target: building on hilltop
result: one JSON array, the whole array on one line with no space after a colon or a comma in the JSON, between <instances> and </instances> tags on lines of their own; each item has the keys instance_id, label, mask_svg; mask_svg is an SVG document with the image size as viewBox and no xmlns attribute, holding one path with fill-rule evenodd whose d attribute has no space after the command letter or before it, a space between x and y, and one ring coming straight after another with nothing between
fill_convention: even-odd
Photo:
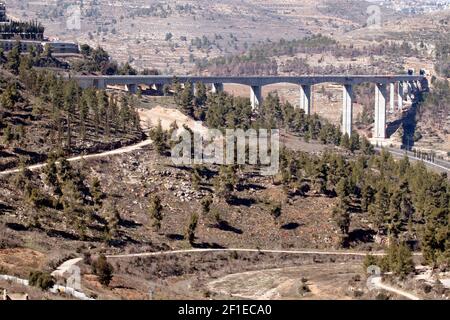
<instances>
[{"instance_id":1,"label":"building on hilltop","mask_svg":"<svg viewBox=\"0 0 450 320\"><path fill-rule=\"evenodd\" d=\"M44 37L45 28L40 22L36 21L25 22L19 21L15 21L8 19L6 12L6 5L2 2L0 2L0 47L5 51L10 51L18 41L20 44L20 48L22 52L27 52L32 47L34 47L44 51L46 47L51 47L51 52L57 54L75 54L79 53L79 47L76 43L56 41L50 41Z\"/></svg>"}]
</instances>

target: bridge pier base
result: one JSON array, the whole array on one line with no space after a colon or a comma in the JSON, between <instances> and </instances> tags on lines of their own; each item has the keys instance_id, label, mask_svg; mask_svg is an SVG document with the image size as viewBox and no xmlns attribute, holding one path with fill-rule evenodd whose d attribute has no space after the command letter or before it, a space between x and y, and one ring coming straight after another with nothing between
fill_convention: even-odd
<instances>
[{"instance_id":1,"label":"bridge pier base","mask_svg":"<svg viewBox=\"0 0 450 320\"><path fill-rule=\"evenodd\" d=\"M134 94L137 92L137 85L135 84L126 84L125 87L126 87L126 91L131 93Z\"/></svg>"},{"instance_id":2,"label":"bridge pier base","mask_svg":"<svg viewBox=\"0 0 450 320\"><path fill-rule=\"evenodd\" d=\"M251 90L250 97L252 109L255 110L262 104L262 87L260 86L251 86Z\"/></svg>"},{"instance_id":3,"label":"bridge pier base","mask_svg":"<svg viewBox=\"0 0 450 320\"><path fill-rule=\"evenodd\" d=\"M106 85L105 81L102 79L94 79L93 82L93 86L98 89L101 90L105 90L107 86Z\"/></svg>"},{"instance_id":4,"label":"bridge pier base","mask_svg":"<svg viewBox=\"0 0 450 320\"><path fill-rule=\"evenodd\" d=\"M160 96L164 95L164 85L160 84L156 84L152 87L154 87L154 89L158 95L162 95Z\"/></svg>"},{"instance_id":5,"label":"bridge pier base","mask_svg":"<svg viewBox=\"0 0 450 320\"><path fill-rule=\"evenodd\" d=\"M311 107L312 103L311 96L311 85L300 85L300 108L304 111L306 115L309 115L311 112Z\"/></svg>"},{"instance_id":6,"label":"bridge pier base","mask_svg":"<svg viewBox=\"0 0 450 320\"><path fill-rule=\"evenodd\" d=\"M210 86L212 87L211 90L212 93L216 93L223 92L224 90L224 85L221 83L214 83Z\"/></svg>"},{"instance_id":7,"label":"bridge pier base","mask_svg":"<svg viewBox=\"0 0 450 320\"><path fill-rule=\"evenodd\" d=\"M351 85L344 85L343 88L343 109L342 122L343 120L342 127L342 134L346 134L350 137L352 133L352 129L353 107L353 86Z\"/></svg>"},{"instance_id":8,"label":"bridge pier base","mask_svg":"<svg viewBox=\"0 0 450 320\"><path fill-rule=\"evenodd\" d=\"M376 84L375 91L375 119L374 138L379 139L386 139L386 111L387 89L387 84Z\"/></svg>"}]
</instances>

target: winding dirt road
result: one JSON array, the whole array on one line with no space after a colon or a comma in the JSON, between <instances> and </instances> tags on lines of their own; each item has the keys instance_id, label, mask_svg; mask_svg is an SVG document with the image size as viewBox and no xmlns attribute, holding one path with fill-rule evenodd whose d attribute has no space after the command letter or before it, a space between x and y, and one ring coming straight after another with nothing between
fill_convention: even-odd
<instances>
[{"instance_id":1,"label":"winding dirt road","mask_svg":"<svg viewBox=\"0 0 450 320\"><path fill-rule=\"evenodd\" d=\"M201 254L215 252L232 252L263 253L284 254L301 255L305 254L312 255L326 255L349 256L355 256L364 257L370 254L376 256L382 256L386 254L383 252L369 252L343 251L335 251L303 250L265 250L253 249L232 248L228 249L192 249L168 251L152 252L116 255L107 255L107 259L128 259L132 258L171 255L195 253ZM413 300L421 300L420 298L403 290L397 289L391 286L382 283L381 277L372 278L372 283L375 288L385 290L407 298ZM66 261L55 270L52 275L61 277L70 272L73 266L74 266L82 260L81 258L75 258ZM420 256L420 253L415 253L414 256Z\"/></svg>"},{"instance_id":2,"label":"winding dirt road","mask_svg":"<svg viewBox=\"0 0 450 320\"><path fill-rule=\"evenodd\" d=\"M410 300L422 300L421 298L415 295L403 290L395 288L389 285L382 283L382 278L381 276L379 277L374 277L371 282L372 284L375 288L385 290L396 294L404 297Z\"/></svg>"},{"instance_id":3,"label":"winding dirt road","mask_svg":"<svg viewBox=\"0 0 450 320\"><path fill-rule=\"evenodd\" d=\"M75 162L87 159L95 159L107 157L122 154L129 153L140 149L151 144L153 140L147 139L136 144L109 151L104 152L96 154L92 154L74 157L66 159L70 162ZM20 172L21 169L13 169L0 172L0 176L6 176ZM46 163L40 163L42 164L31 165L26 168L32 171L41 169L45 167Z\"/></svg>"}]
</instances>

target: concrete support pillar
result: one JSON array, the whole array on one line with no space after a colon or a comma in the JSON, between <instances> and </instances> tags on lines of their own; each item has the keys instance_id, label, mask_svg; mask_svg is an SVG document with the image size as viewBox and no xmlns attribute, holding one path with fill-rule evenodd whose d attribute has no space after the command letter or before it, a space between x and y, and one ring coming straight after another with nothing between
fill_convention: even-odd
<instances>
[{"instance_id":1,"label":"concrete support pillar","mask_svg":"<svg viewBox=\"0 0 450 320\"><path fill-rule=\"evenodd\" d=\"M311 94L312 90L311 89L311 85L300 85L300 107L305 113L307 115L311 114L312 98L311 100L312 95Z\"/></svg>"},{"instance_id":2,"label":"concrete support pillar","mask_svg":"<svg viewBox=\"0 0 450 320\"><path fill-rule=\"evenodd\" d=\"M404 92L404 84L401 80L398 84L398 92L397 96L398 102L398 109L400 112L403 108Z\"/></svg>"},{"instance_id":3,"label":"concrete support pillar","mask_svg":"<svg viewBox=\"0 0 450 320\"><path fill-rule=\"evenodd\" d=\"M389 84L390 88L390 113L394 113L395 111L395 83L391 83Z\"/></svg>"},{"instance_id":4,"label":"concrete support pillar","mask_svg":"<svg viewBox=\"0 0 450 320\"><path fill-rule=\"evenodd\" d=\"M223 92L224 88L224 85L221 83L213 83L212 86L212 93L216 93Z\"/></svg>"},{"instance_id":5,"label":"concrete support pillar","mask_svg":"<svg viewBox=\"0 0 450 320\"><path fill-rule=\"evenodd\" d=\"M387 84L376 84L375 93L375 119L374 138L381 139L386 139L386 112L387 90Z\"/></svg>"},{"instance_id":6,"label":"concrete support pillar","mask_svg":"<svg viewBox=\"0 0 450 320\"><path fill-rule=\"evenodd\" d=\"M414 83L412 82L407 82L407 99L408 99L412 100L412 96L414 91Z\"/></svg>"},{"instance_id":7,"label":"concrete support pillar","mask_svg":"<svg viewBox=\"0 0 450 320\"><path fill-rule=\"evenodd\" d=\"M107 88L106 83L104 79L94 79L93 81L93 85L96 89L103 90Z\"/></svg>"},{"instance_id":8,"label":"concrete support pillar","mask_svg":"<svg viewBox=\"0 0 450 320\"><path fill-rule=\"evenodd\" d=\"M342 122L343 120L342 127L342 134L346 134L350 137L352 133L352 126L353 104L353 89L352 85L344 85L343 88L343 109Z\"/></svg>"},{"instance_id":9,"label":"concrete support pillar","mask_svg":"<svg viewBox=\"0 0 450 320\"><path fill-rule=\"evenodd\" d=\"M260 86L251 86L251 92L250 96L252 108L254 110L258 108L262 103L262 87Z\"/></svg>"},{"instance_id":10,"label":"concrete support pillar","mask_svg":"<svg viewBox=\"0 0 450 320\"><path fill-rule=\"evenodd\" d=\"M155 84L154 86L154 90L158 93L156 94L163 95L164 91L163 93L164 89L164 85L162 84Z\"/></svg>"},{"instance_id":11,"label":"concrete support pillar","mask_svg":"<svg viewBox=\"0 0 450 320\"><path fill-rule=\"evenodd\" d=\"M135 84L126 84L125 87L126 87L126 91L131 92L129 93L135 94L137 91L137 85Z\"/></svg>"},{"instance_id":12,"label":"concrete support pillar","mask_svg":"<svg viewBox=\"0 0 450 320\"><path fill-rule=\"evenodd\" d=\"M417 80L416 82L415 80L415 86L416 90L420 91L422 90L422 86L421 81Z\"/></svg>"}]
</instances>

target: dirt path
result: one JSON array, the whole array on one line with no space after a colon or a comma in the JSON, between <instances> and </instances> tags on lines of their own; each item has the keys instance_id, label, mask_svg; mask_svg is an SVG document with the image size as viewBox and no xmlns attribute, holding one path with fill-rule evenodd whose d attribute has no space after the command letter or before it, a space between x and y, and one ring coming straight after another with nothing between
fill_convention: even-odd
<instances>
[{"instance_id":1,"label":"dirt path","mask_svg":"<svg viewBox=\"0 0 450 320\"><path fill-rule=\"evenodd\" d=\"M95 159L107 157L115 155L129 153L140 149L151 144L153 142L149 139L140 142L136 144L117 149L101 153L74 157L66 159L70 162L75 162L88 159ZM13 169L0 172L0 176L5 176L20 172L21 169ZM32 171L38 170L44 167L47 163L35 164L26 168Z\"/></svg>"},{"instance_id":2,"label":"dirt path","mask_svg":"<svg viewBox=\"0 0 450 320\"><path fill-rule=\"evenodd\" d=\"M406 291L399 289L393 287L382 283L382 278L380 277L375 277L373 278L372 279L372 283L374 286L376 288L388 291L407 298L407 299L412 300L422 300L422 299Z\"/></svg>"},{"instance_id":3,"label":"dirt path","mask_svg":"<svg viewBox=\"0 0 450 320\"><path fill-rule=\"evenodd\" d=\"M285 254L304 255L302 254L317 255L326 255L349 256L355 256L364 257L370 254L376 256L382 256L385 254L382 252L374 252L376 253L368 252L344 251L329 251L307 250L270 250L248 249L235 249L231 248L229 249L191 249L183 250L167 251L157 252L139 253L131 254L115 255L111 255L105 256L109 259L131 258L142 257L146 257L166 255L171 255L191 253L199 253L222 252L247 252L264 253Z\"/></svg>"},{"instance_id":4,"label":"dirt path","mask_svg":"<svg viewBox=\"0 0 450 320\"><path fill-rule=\"evenodd\" d=\"M141 126L144 131L149 129L149 127L157 125L158 121L161 120L161 123L164 130L168 130L175 120L180 128L185 124L194 131L202 133L206 133L207 128L203 126L202 122L197 122L177 110L160 107L156 107L150 110L146 109L140 109L138 110L141 120ZM109 151L100 153L73 157L66 159L70 162L75 162L90 159L96 159L133 152L149 145L152 144L152 140L148 139L136 144ZM20 172L21 169L12 169L0 172L0 177L6 176ZM44 163L29 166L26 168L32 171L42 169L46 164Z\"/></svg>"},{"instance_id":5,"label":"dirt path","mask_svg":"<svg viewBox=\"0 0 450 320\"><path fill-rule=\"evenodd\" d=\"M76 259L71 259L66 261L59 266L55 271L53 271L51 275L55 277L64 277L65 274L70 272L73 266L74 266L81 261L82 261L82 258L74 258Z\"/></svg>"}]
</instances>

